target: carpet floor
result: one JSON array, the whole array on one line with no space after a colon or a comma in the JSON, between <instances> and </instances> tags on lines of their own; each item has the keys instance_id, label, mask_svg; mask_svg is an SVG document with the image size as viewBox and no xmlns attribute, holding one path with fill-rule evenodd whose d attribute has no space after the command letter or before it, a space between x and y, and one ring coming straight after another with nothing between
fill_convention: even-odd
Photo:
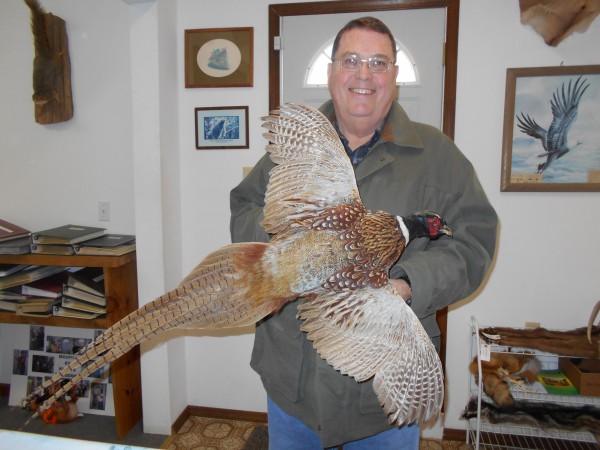
<instances>
[{"instance_id":1,"label":"carpet floor","mask_svg":"<svg viewBox=\"0 0 600 450\"><path fill-rule=\"evenodd\" d=\"M176 434L171 435L163 444L161 448L168 450L268 450L268 432L265 424L254 422L194 416L190 416ZM418 450L472 450L473 447L464 442L429 439L421 439Z\"/></svg>"}]
</instances>

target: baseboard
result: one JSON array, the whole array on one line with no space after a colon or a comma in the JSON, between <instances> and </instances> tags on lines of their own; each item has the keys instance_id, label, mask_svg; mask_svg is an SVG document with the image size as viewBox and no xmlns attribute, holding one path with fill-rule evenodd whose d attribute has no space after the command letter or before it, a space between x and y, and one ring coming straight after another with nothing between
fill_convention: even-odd
<instances>
[{"instance_id":1,"label":"baseboard","mask_svg":"<svg viewBox=\"0 0 600 450\"><path fill-rule=\"evenodd\" d=\"M8 397L10 394L10 384L8 384L0 383L0 396L4 397Z\"/></svg>"},{"instance_id":2,"label":"baseboard","mask_svg":"<svg viewBox=\"0 0 600 450\"><path fill-rule=\"evenodd\" d=\"M231 420L237 420L261 423L267 423L267 414L262 412L235 410L188 405L172 425L172 432L176 434L190 416L195 416L217 418Z\"/></svg>"},{"instance_id":3,"label":"baseboard","mask_svg":"<svg viewBox=\"0 0 600 450\"><path fill-rule=\"evenodd\" d=\"M450 429L444 428L443 433L443 439L446 440L466 442L466 438L467 434L466 430L460 429Z\"/></svg>"}]
</instances>

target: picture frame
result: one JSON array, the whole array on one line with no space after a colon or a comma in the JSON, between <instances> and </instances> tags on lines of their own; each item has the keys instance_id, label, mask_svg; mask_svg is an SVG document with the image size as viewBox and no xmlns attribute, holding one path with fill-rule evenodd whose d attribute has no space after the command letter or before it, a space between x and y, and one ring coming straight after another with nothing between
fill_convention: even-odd
<instances>
[{"instance_id":1,"label":"picture frame","mask_svg":"<svg viewBox=\"0 0 600 450\"><path fill-rule=\"evenodd\" d=\"M600 129L596 120L600 113L600 65L568 66L507 69L502 154L501 191L600 191Z\"/></svg>"},{"instance_id":2,"label":"picture frame","mask_svg":"<svg viewBox=\"0 0 600 450\"><path fill-rule=\"evenodd\" d=\"M220 107L199 107L195 108L195 123L196 149L200 150L215 149L248 149L249 145L248 106L224 106Z\"/></svg>"},{"instance_id":3,"label":"picture frame","mask_svg":"<svg viewBox=\"0 0 600 450\"><path fill-rule=\"evenodd\" d=\"M243 27L241 28L227 28L193 29L185 30L185 88L238 87L253 87L253 27Z\"/></svg>"}]
</instances>

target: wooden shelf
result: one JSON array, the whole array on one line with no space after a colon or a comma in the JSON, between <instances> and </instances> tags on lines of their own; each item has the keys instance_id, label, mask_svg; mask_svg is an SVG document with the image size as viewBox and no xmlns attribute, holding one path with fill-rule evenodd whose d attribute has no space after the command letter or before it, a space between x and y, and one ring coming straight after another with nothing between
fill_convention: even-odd
<instances>
[{"instance_id":1,"label":"wooden shelf","mask_svg":"<svg viewBox=\"0 0 600 450\"><path fill-rule=\"evenodd\" d=\"M64 317L36 317L19 315L9 312L2 312L0 315L0 323L24 324L79 328L85 328L104 329L108 328L108 319L104 317L88 320Z\"/></svg>"},{"instance_id":2,"label":"wooden shelf","mask_svg":"<svg viewBox=\"0 0 600 450\"><path fill-rule=\"evenodd\" d=\"M7 313L0 313L0 323L32 324L39 325L84 328L107 328L138 308L137 285L136 252L132 252L121 256L71 256L36 254L14 255L0 255L0 264L25 264L45 266L86 267L103 267L107 303L107 317L90 320L60 317L38 318ZM118 439L123 439L142 417L141 374L139 356L139 345L112 363L111 368L115 413L116 430Z\"/></svg>"},{"instance_id":3,"label":"wooden shelf","mask_svg":"<svg viewBox=\"0 0 600 450\"><path fill-rule=\"evenodd\" d=\"M68 256L62 255L36 254L31 253L20 255L0 255L0 263L13 264L48 265L72 267L109 267L111 268L123 266L133 261L136 262L136 252L132 252L121 256L108 256L72 255Z\"/></svg>"}]
</instances>

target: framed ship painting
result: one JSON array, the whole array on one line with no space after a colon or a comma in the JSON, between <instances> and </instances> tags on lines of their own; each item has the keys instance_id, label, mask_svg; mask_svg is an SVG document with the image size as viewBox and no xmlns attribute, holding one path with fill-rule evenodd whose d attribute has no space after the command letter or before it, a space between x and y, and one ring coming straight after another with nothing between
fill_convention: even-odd
<instances>
[{"instance_id":1,"label":"framed ship painting","mask_svg":"<svg viewBox=\"0 0 600 450\"><path fill-rule=\"evenodd\" d=\"M232 87L248 87L253 85L253 27L239 28L199 29L185 30L185 88Z\"/></svg>"}]
</instances>

